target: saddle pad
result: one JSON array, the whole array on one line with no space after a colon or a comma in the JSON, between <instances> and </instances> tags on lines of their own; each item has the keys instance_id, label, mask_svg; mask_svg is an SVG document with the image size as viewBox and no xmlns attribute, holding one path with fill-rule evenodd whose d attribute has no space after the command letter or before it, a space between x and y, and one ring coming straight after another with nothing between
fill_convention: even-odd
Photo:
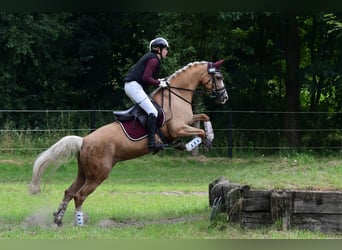
<instances>
[{"instance_id":1,"label":"saddle pad","mask_svg":"<svg viewBox=\"0 0 342 250\"><path fill-rule=\"evenodd\" d=\"M117 121L120 125L126 135L130 140L135 141L141 140L147 137L147 132L146 127L142 125L138 119L132 119L134 120L124 121ZM162 127L165 123L165 114L163 110L158 115L157 122L157 126L158 128Z\"/></svg>"}]
</instances>

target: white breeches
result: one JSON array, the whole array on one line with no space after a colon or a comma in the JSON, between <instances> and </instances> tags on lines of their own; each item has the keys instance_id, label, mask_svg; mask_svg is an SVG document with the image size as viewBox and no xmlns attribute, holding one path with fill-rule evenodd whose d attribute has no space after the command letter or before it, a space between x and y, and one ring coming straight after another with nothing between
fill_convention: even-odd
<instances>
[{"instance_id":1,"label":"white breeches","mask_svg":"<svg viewBox=\"0 0 342 250\"><path fill-rule=\"evenodd\" d=\"M126 82L124 88L126 94L133 102L137 104L148 114L154 114L155 117L157 117L158 113L157 109L154 106L151 101L149 97L145 92L141 85L137 82L136 81L132 81L130 82Z\"/></svg>"}]
</instances>

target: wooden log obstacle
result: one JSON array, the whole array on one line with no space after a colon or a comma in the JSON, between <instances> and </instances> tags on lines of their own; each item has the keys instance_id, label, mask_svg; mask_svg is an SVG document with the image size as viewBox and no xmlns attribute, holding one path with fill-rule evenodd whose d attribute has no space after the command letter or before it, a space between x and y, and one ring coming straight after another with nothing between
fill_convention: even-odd
<instances>
[{"instance_id":1,"label":"wooden log obstacle","mask_svg":"<svg viewBox=\"0 0 342 250\"><path fill-rule=\"evenodd\" d=\"M240 224L242 228L258 228L277 224L282 230L295 229L302 229L314 231L331 232L342 232L342 192L338 191L332 191L278 190L253 190L247 185L231 183L223 177L220 177L209 184L209 204L212 209L211 216L211 220L215 219L218 213L225 213L227 216L227 221Z\"/></svg>"}]
</instances>

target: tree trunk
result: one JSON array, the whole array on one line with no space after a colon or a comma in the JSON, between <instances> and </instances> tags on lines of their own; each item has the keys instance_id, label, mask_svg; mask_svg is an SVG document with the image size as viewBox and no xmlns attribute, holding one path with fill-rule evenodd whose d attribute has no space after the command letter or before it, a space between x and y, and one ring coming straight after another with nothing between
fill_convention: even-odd
<instances>
[{"instance_id":1,"label":"tree trunk","mask_svg":"<svg viewBox=\"0 0 342 250\"><path fill-rule=\"evenodd\" d=\"M298 76L300 56L299 43L299 37L296 16L294 13L289 13L287 16L287 31L285 36L286 42L285 56L286 58L286 67L285 88L286 86L285 103L286 112L285 119L285 127L286 131L285 133L289 146L294 147L298 147L300 144L300 135L298 131L299 123L299 119L298 115L299 109L299 99L300 89Z\"/></svg>"}]
</instances>

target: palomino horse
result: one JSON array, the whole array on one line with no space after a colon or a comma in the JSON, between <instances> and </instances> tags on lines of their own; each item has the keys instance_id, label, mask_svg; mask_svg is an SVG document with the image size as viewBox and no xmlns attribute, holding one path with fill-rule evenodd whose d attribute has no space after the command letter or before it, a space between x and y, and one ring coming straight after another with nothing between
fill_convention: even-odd
<instances>
[{"instance_id":1,"label":"palomino horse","mask_svg":"<svg viewBox=\"0 0 342 250\"><path fill-rule=\"evenodd\" d=\"M34 163L30 191L33 194L40 192L40 180L47 167L54 163L58 167L64 159L64 161L73 157L77 157L78 163L78 173L76 178L69 188L65 190L64 197L58 209L54 214L54 222L60 226L69 202L74 198L75 206L76 225L83 225L83 219L82 204L91 193L108 177L111 170L117 162L123 161L135 158L149 153L147 146L147 138L133 141L127 137L118 121L105 125L84 137L74 136L65 136L45 151L41 153ZM209 118L206 114L193 114L191 103L194 91L201 84L215 98L217 103L224 104L228 99L228 95L224 85L222 74L218 69L223 60L214 63L206 62L197 62L191 63L177 71L168 78L168 87L163 89L159 88L153 94L153 100L158 104L163 107L165 115L165 122L161 128L161 132L168 141L173 141L180 137L195 136L199 138L212 140L213 136L212 129L210 124L211 131L206 133L203 129L197 128L191 126L194 122L199 121L210 123ZM212 133L209 137L208 133Z\"/></svg>"}]
</instances>

